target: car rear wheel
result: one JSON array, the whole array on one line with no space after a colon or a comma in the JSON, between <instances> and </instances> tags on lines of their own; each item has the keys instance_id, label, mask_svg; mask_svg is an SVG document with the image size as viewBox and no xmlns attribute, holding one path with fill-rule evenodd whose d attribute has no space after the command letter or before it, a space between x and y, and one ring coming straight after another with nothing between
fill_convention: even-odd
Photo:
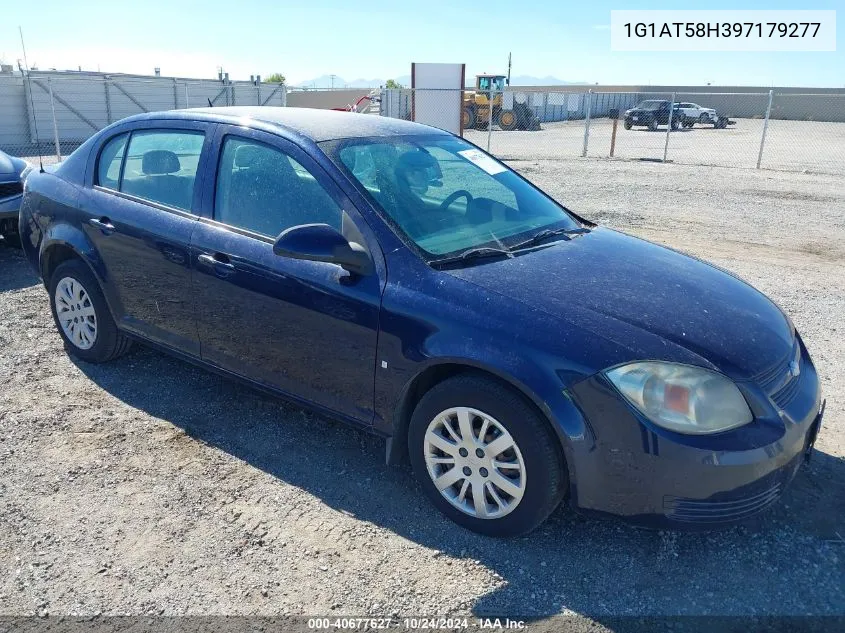
<instances>
[{"instance_id":1,"label":"car rear wheel","mask_svg":"<svg viewBox=\"0 0 845 633\"><path fill-rule=\"evenodd\" d=\"M658 128L658 122L656 118L652 118L649 122L648 126L651 131L656 131Z\"/></svg>"},{"instance_id":2,"label":"car rear wheel","mask_svg":"<svg viewBox=\"0 0 845 633\"><path fill-rule=\"evenodd\" d=\"M106 362L123 354L129 349L131 342L126 336L119 332L109 311L98 282L85 264L78 260L68 260L58 266L51 276L49 287L51 309L55 323L68 351L82 360L94 363Z\"/></svg>"},{"instance_id":3,"label":"car rear wheel","mask_svg":"<svg viewBox=\"0 0 845 633\"><path fill-rule=\"evenodd\" d=\"M567 475L558 440L548 425L519 394L483 376L465 374L447 380L431 389L419 402L413 414L409 430L409 451L414 472L426 494L437 508L455 522L473 531L492 536L513 536L529 532L542 523L560 502L567 488Z\"/></svg>"}]
</instances>

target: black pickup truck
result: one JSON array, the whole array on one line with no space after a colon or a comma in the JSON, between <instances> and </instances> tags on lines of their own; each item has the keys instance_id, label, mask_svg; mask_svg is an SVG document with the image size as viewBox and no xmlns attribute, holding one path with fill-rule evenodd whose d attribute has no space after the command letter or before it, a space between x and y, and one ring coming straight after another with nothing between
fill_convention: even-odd
<instances>
[{"instance_id":1,"label":"black pickup truck","mask_svg":"<svg viewBox=\"0 0 845 633\"><path fill-rule=\"evenodd\" d=\"M630 129L635 126L647 127L651 130L657 130L659 125L669 125L670 106L672 109L671 126L673 130L677 130L685 118L678 103L671 104L669 100L647 100L624 112L624 129Z\"/></svg>"}]
</instances>

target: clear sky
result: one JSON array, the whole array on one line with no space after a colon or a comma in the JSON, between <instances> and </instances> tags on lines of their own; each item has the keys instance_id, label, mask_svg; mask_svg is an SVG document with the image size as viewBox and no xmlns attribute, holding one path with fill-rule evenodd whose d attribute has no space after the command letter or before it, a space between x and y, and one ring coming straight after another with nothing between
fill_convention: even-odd
<instances>
[{"instance_id":1,"label":"clear sky","mask_svg":"<svg viewBox=\"0 0 845 633\"><path fill-rule=\"evenodd\" d=\"M409 76L411 62L465 62L468 78L479 72L506 72L508 51L513 53L513 74L612 84L763 85L845 87L845 10L837 14L837 51L821 53L650 53L610 52L610 9L677 9L684 3L589 0L482 0L311 0L304 2L237 0L148 0L128 2L117 0L34 0L30 2L6 2L0 14L0 58L10 64L22 57L18 26L23 27L29 62L41 68L77 69L150 74L157 65L166 76L215 77L217 66L223 66L234 80L281 71L292 85L330 73L347 80ZM803 2L751 1L741 4L712 0L699 8L786 9L845 9L842 0L818 0L805 7Z\"/></svg>"}]
</instances>

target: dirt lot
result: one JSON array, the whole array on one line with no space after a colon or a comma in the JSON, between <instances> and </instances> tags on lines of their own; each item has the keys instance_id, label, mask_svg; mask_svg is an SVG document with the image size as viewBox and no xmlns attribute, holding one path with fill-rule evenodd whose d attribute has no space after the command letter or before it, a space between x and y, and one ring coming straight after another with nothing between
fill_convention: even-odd
<instances>
[{"instance_id":1,"label":"dirt lot","mask_svg":"<svg viewBox=\"0 0 845 633\"><path fill-rule=\"evenodd\" d=\"M761 164L764 168L802 172L845 175L845 123L771 120L768 130ZM680 129L670 134L667 157L669 161L690 165L709 165L754 168L757 162L764 123L761 119L735 118L736 124L724 129L713 129L712 125L696 125L690 129ZM508 159L546 159L581 156L584 140L584 120L544 123L540 131L503 132L494 127L490 144L492 154ZM621 120L618 125L614 157L626 159L662 160L666 143L666 126L654 132L642 127L625 130ZM610 153L612 130L612 122L605 117L591 121L587 156L608 157ZM482 147L487 148L487 131L470 130L464 133L467 139Z\"/></svg>"},{"instance_id":2,"label":"dirt lot","mask_svg":"<svg viewBox=\"0 0 845 633\"><path fill-rule=\"evenodd\" d=\"M575 613L583 622L630 614L845 614L845 192L843 179L830 176L587 159L514 161L514 165L580 213L601 222L691 252L737 272L779 302L801 330L819 368L829 405L814 457L776 508L747 525L705 535L636 530L616 522L587 520L561 508L534 535L513 541L490 540L458 529L428 506L407 469L385 467L381 442L144 348L110 365L88 366L65 355L49 315L46 294L17 252L0 247L0 556L0 614L431 614L440 613L536 615Z\"/></svg>"}]
</instances>

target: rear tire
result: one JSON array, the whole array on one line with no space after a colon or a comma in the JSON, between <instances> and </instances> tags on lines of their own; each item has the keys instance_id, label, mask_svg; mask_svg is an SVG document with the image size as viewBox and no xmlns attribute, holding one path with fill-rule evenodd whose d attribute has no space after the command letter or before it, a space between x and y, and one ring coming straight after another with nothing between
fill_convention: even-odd
<instances>
[{"instance_id":1,"label":"rear tire","mask_svg":"<svg viewBox=\"0 0 845 633\"><path fill-rule=\"evenodd\" d=\"M52 274L48 286L51 310L56 326L68 352L84 361L92 363L103 363L114 359L126 353L131 345L131 340L118 330L110 312L104 296L98 282L86 264L76 258L61 263Z\"/></svg>"},{"instance_id":2,"label":"rear tire","mask_svg":"<svg viewBox=\"0 0 845 633\"><path fill-rule=\"evenodd\" d=\"M476 125L476 113L475 108L469 107L462 109L462 124L464 130L473 129Z\"/></svg>"},{"instance_id":3,"label":"rear tire","mask_svg":"<svg viewBox=\"0 0 845 633\"><path fill-rule=\"evenodd\" d=\"M649 130L654 131L658 130L658 122L656 118L652 118L649 122L648 126Z\"/></svg>"},{"instance_id":4,"label":"rear tire","mask_svg":"<svg viewBox=\"0 0 845 633\"><path fill-rule=\"evenodd\" d=\"M545 419L541 418L519 393L495 381L476 374L461 374L438 384L425 394L414 409L408 432L409 455L414 472L424 491L434 505L449 518L467 529L491 536L508 537L528 533L542 523L560 503L568 487L568 477L559 441Z\"/></svg>"}]
</instances>

